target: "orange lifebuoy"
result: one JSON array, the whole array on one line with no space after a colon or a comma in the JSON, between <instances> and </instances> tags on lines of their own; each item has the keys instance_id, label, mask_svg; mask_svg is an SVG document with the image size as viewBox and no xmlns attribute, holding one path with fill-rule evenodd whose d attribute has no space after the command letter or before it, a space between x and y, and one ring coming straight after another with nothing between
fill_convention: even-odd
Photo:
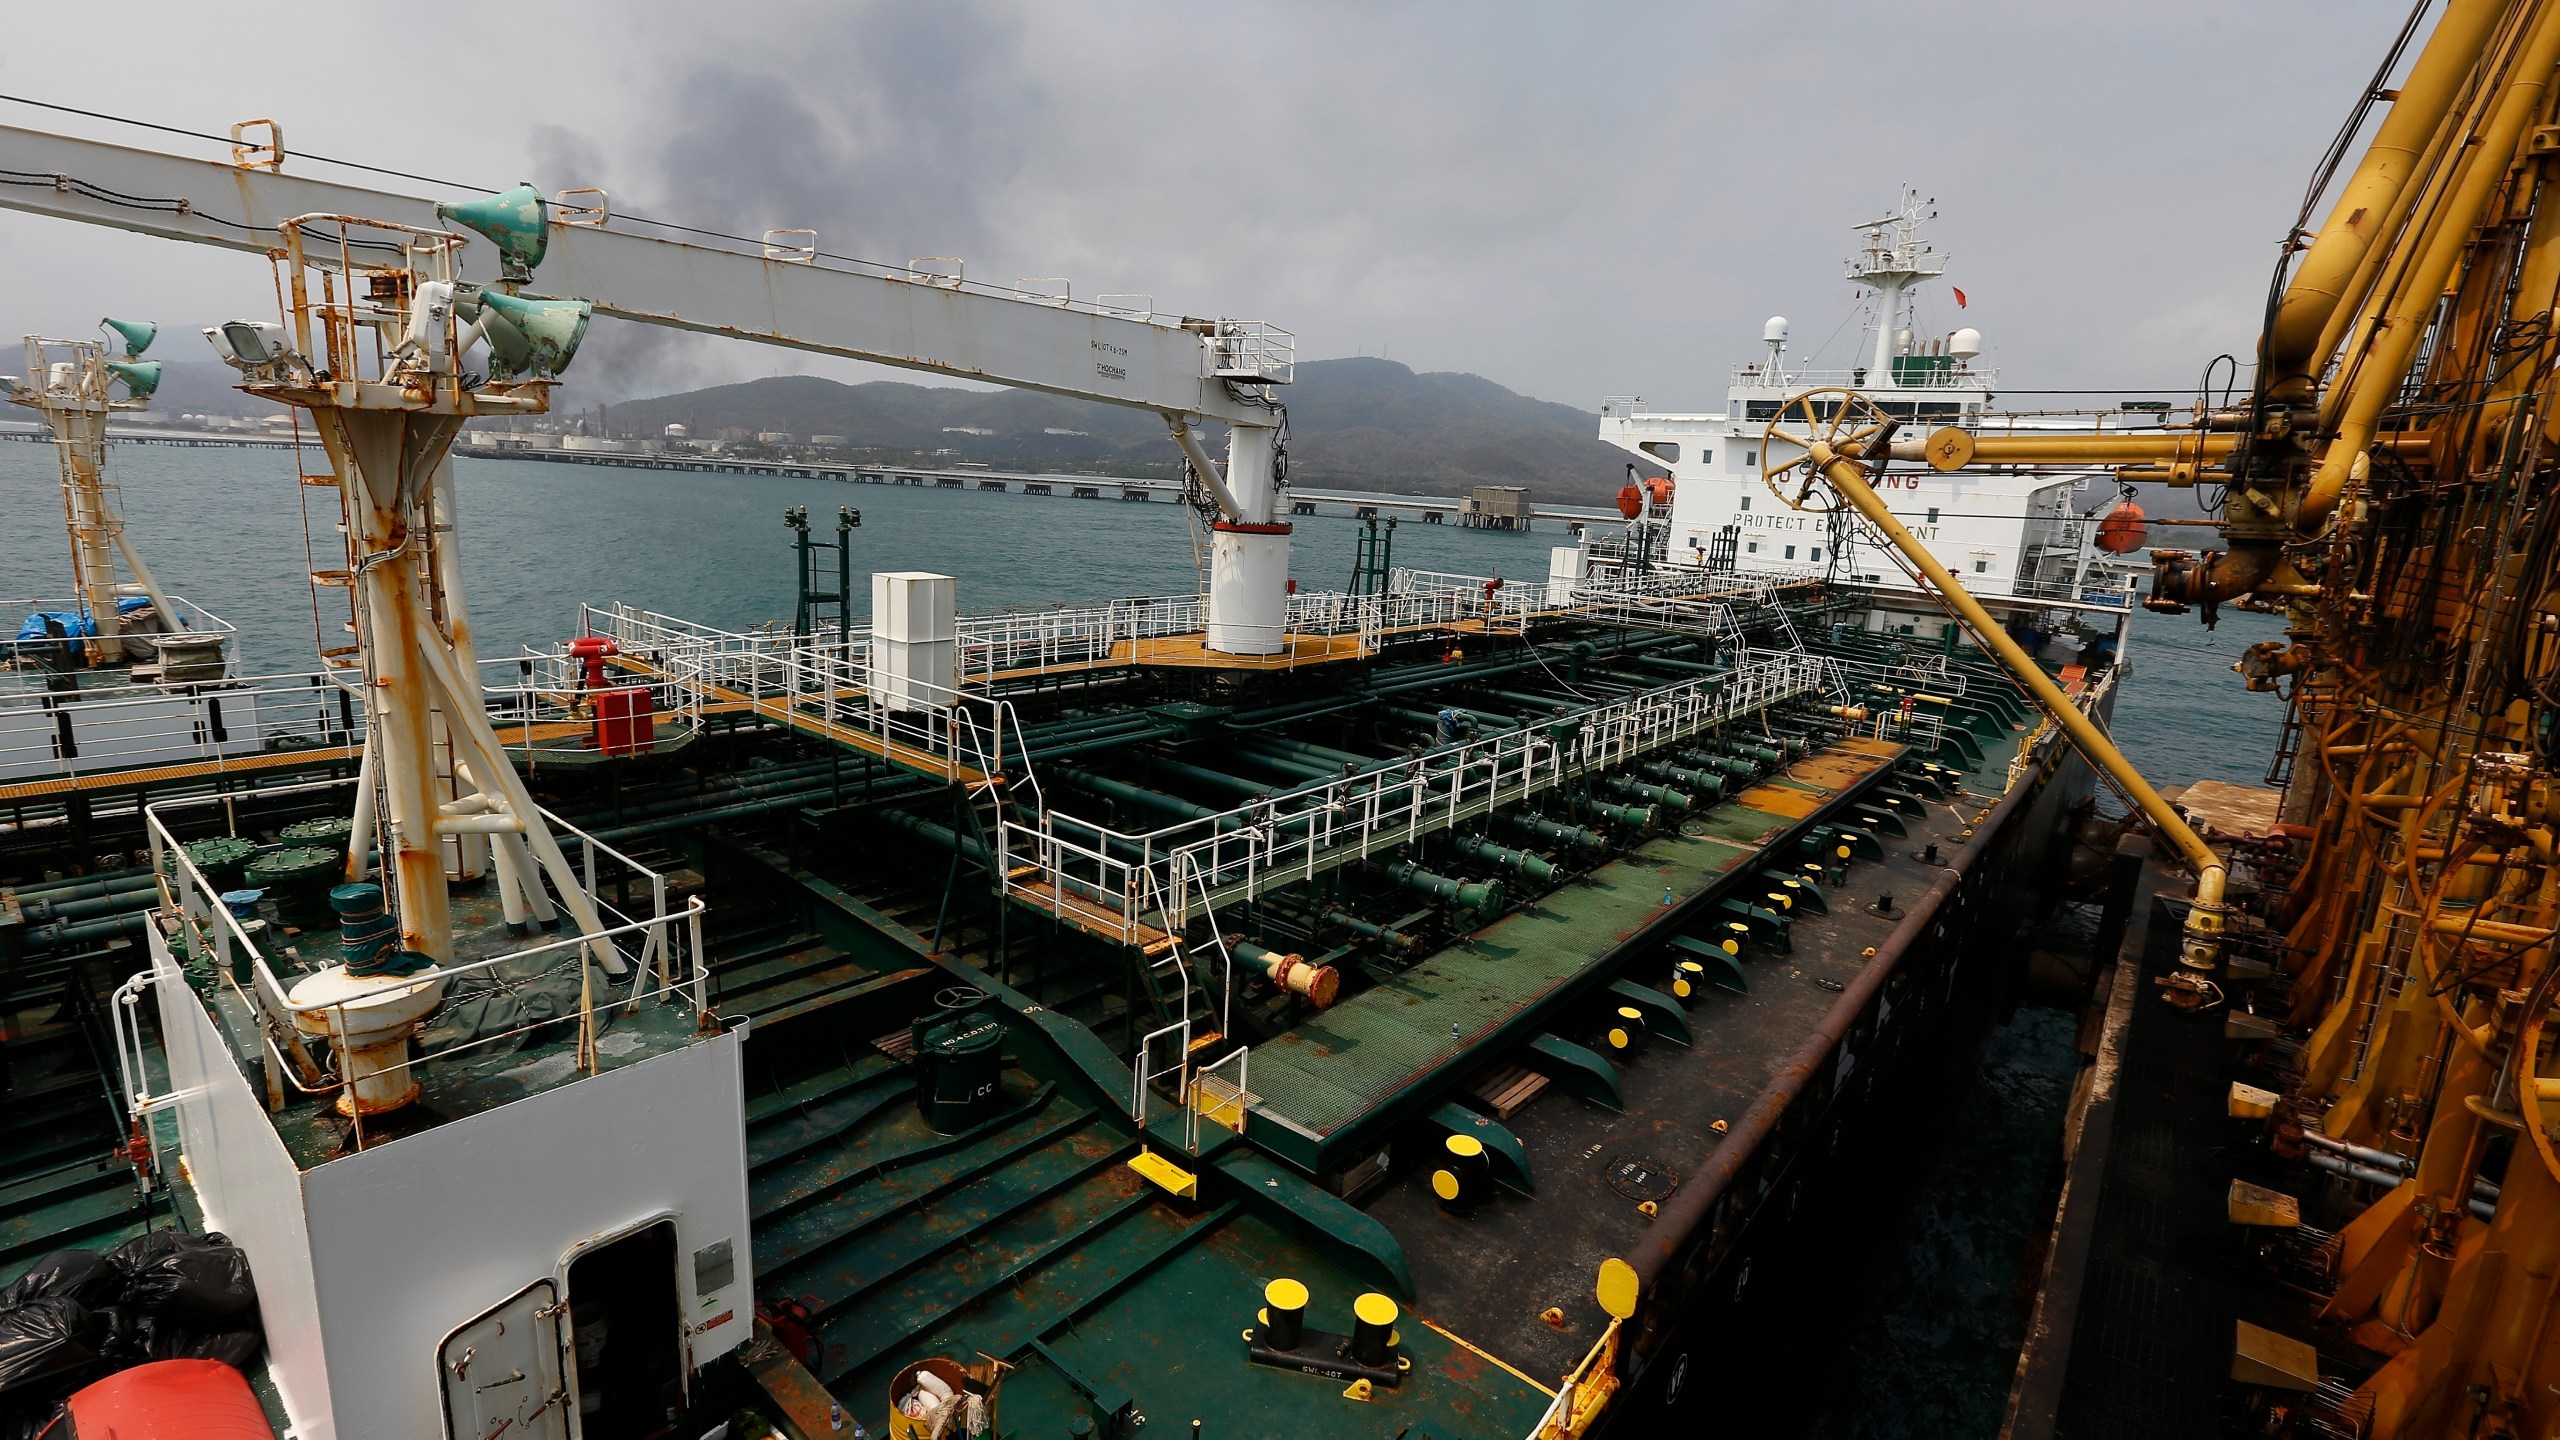
<instances>
[{"instance_id":1,"label":"orange lifebuoy","mask_svg":"<svg viewBox=\"0 0 2560 1440\"><path fill-rule=\"evenodd\" d=\"M1638 517L1644 509L1644 499L1642 491L1635 484L1631 483L1622 487L1617 497L1617 505L1622 517L1631 520Z\"/></svg>"}]
</instances>

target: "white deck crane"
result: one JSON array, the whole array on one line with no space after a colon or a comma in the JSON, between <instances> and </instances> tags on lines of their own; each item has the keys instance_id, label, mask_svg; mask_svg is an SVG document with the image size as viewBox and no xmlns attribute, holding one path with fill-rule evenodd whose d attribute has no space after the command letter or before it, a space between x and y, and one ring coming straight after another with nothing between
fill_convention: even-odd
<instances>
[{"instance_id":1,"label":"white deck crane","mask_svg":"<svg viewBox=\"0 0 2560 1440\"><path fill-rule=\"evenodd\" d=\"M825 255L810 231L772 231L756 247L671 239L611 212L601 191L565 191L554 206L523 196L519 254L448 220L433 201L295 175L273 123L236 125L229 159L208 160L13 127L0 127L0 207L272 257L287 295L285 326L223 325L217 342L258 393L311 410L342 493L372 727L357 824L367 827L381 788L405 946L451 960L447 876L494 861L511 920L548 917L535 869L548 871L584 934L603 928L484 720L451 532L450 444L470 416L545 409L551 367L477 384L459 364L473 334L450 302L480 283L502 297L568 296L619 318L1153 410L1162 416L1217 508L1204 646L1249 657L1285 649L1290 529L1278 455L1283 413L1272 388L1291 380L1292 337L1260 322L1155 317L1149 302L1115 306L966 282L955 261L878 266ZM1224 472L1205 453L1192 427L1212 420L1230 427ZM618 974L620 961L599 944L596 959Z\"/></svg>"},{"instance_id":2,"label":"white deck crane","mask_svg":"<svg viewBox=\"0 0 2560 1440\"><path fill-rule=\"evenodd\" d=\"M756 249L664 238L642 223L611 216L601 191L566 191L553 211L540 293L580 297L608 316L1155 411L1164 418L1217 504L1206 647L1223 653L1262 656L1283 650L1290 526L1275 463L1282 422L1272 388L1292 379L1293 337L1259 321L1157 316L1144 296L1102 296L1121 305L1076 301L1064 292L990 287L966 280L956 262L914 262L902 267L843 261L821 252L812 231L771 231ZM0 207L263 254L277 248L279 223L304 214L348 215L424 229L448 228L432 201L296 175L271 127L265 144L237 143L231 162L199 159L12 127L0 127ZM1228 465L1213 466L1190 428L1206 420L1230 427ZM466 267L486 252L476 239L462 254Z\"/></svg>"},{"instance_id":3,"label":"white deck crane","mask_svg":"<svg viewBox=\"0 0 2560 1440\"><path fill-rule=\"evenodd\" d=\"M101 340L25 336L25 377L0 376L0 396L40 413L56 447L77 602L90 618L89 663L114 664L124 657L121 599L137 593L150 599L162 628L177 629L181 619L127 535L124 519L110 495L105 460L106 421L110 413L143 409L158 381L159 362L141 360L158 328L145 322L100 321L120 339L121 359ZM116 576L119 556L132 577L130 588ZM127 398L116 399L113 386L125 385Z\"/></svg>"}]
</instances>

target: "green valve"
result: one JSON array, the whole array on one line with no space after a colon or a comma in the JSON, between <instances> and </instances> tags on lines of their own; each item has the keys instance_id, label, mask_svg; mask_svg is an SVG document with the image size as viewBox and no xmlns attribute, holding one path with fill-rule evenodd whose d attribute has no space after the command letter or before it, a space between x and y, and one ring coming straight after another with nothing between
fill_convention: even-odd
<instances>
[{"instance_id":1,"label":"green valve","mask_svg":"<svg viewBox=\"0 0 2560 1440\"><path fill-rule=\"evenodd\" d=\"M241 888L243 869L257 848L251 841L235 837L216 837L187 843L180 849L216 893Z\"/></svg>"}]
</instances>

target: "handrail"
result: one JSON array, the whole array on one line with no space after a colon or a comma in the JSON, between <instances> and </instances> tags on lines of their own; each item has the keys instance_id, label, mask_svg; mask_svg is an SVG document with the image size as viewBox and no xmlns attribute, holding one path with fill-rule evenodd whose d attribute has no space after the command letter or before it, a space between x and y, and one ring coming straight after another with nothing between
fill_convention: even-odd
<instances>
[{"instance_id":1,"label":"handrail","mask_svg":"<svg viewBox=\"0 0 2560 1440\"><path fill-rule=\"evenodd\" d=\"M411 979L391 979L359 996L296 1005L262 949L225 905L168 826L172 812L220 807L224 796L166 800L145 807L146 832L156 870L175 881L163 895L190 946L209 951L217 978L254 1012L289 1026L295 1017L326 1014L331 1032L348 1030L346 1009L561 953L593 953L601 946L620 954L623 937L643 936L628 994L596 995L591 977L583 977L578 1019L581 1068L592 1074L596 1064L593 1040L599 1011L635 1009L641 1000L683 994L697 1015L710 1014L709 967L700 929L706 904L695 895L681 911L668 912L663 876L544 810L542 820L582 843L585 860L582 877L598 910L620 921L593 933L577 933L447 966ZM603 895L598 858L608 858L650 881L651 915L628 918ZM277 1073L300 1094L327 1096L353 1082L346 1077L305 1084L299 1066L267 1034L262 1040ZM551 1017L403 1060L394 1069L433 1061L560 1022ZM672 963L675 926L684 925L691 968L680 979ZM353 787L352 781L325 781L277 788L271 795Z\"/></svg>"},{"instance_id":2,"label":"handrail","mask_svg":"<svg viewBox=\"0 0 2560 1440\"><path fill-rule=\"evenodd\" d=\"M1107 915L1122 940L1134 942L1148 929L1176 933L1187 914L1186 884L1196 884L1202 901L1250 896L1501 808L1798 695L1832 689L1839 680L1817 655L1745 650L1729 673L1682 680L1542 723L1443 748L1413 759L1150 830L1127 833L1075 818L1074 837L1061 832L1060 818L1044 810L1032 821L1006 817L1007 893L1064 916L1071 899L1081 921Z\"/></svg>"}]
</instances>

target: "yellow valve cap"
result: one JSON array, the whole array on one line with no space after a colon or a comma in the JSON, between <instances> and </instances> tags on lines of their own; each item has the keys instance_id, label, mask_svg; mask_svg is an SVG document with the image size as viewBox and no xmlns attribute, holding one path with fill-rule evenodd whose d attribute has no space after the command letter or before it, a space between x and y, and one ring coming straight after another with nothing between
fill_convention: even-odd
<instances>
[{"instance_id":1,"label":"yellow valve cap","mask_svg":"<svg viewBox=\"0 0 2560 1440\"><path fill-rule=\"evenodd\" d=\"M1687 998L1691 992L1691 982L1684 976L1674 978L1673 991L1676 998Z\"/></svg>"},{"instance_id":2,"label":"yellow valve cap","mask_svg":"<svg viewBox=\"0 0 2560 1440\"><path fill-rule=\"evenodd\" d=\"M1658 1203L1652 1200L1646 1200L1639 1203L1638 1208L1641 1213L1649 1217L1658 1215Z\"/></svg>"},{"instance_id":3,"label":"yellow valve cap","mask_svg":"<svg viewBox=\"0 0 2560 1440\"><path fill-rule=\"evenodd\" d=\"M1764 897L1772 902L1776 908L1783 910L1790 910L1794 902L1792 897L1782 892L1772 891Z\"/></svg>"},{"instance_id":4,"label":"yellow valve cap","mask_svg":"<svg viewBox=\"0 0 2560 1440\"><path fill-rule=\"evenodd\" d=\"M1721 947L1725 953L1731 956L1738 956L1740 947L1737 941L1729 938L1723 942Z\"/></svg>"},{"instance_id":5,"label":"yellow valve cap","mask_svg":"<svg viewBox=\"0 0 2560 1440\"><path fill-rule=\"evenodd\" d=\"M1473 1158L1484 1154L1485 1148L1482 1141L1473 1136L1464 1134L1452 1134L1445 1139L1445 1147L1451 1154L1464 1158Z\"/></svg>"},{"instance_id":6,"label":"yellow valve cap","mask_svg":"<svg viewBox=\"0 0 2560 1440\"><path fill-rule=\"evenodd\" d=\"M1620 1321L1634 1315L1640 1290L1639 1279L1631 1266L1616 1256L1603 1260L1599 1268L1595 1287L1596 1297L1604 1311Z\"/></svg>"},{"instance_id":7,"label":"yellow valve cap","mask_svg":"<svg viewBox=\"0 0 2560 1440\"><path fill-rule=\"evenodd\" d=\"M1643 1019L1643 1013L1638 1009L1631 1006L1622 1006L1617 1009L1617 1014L1621 1018L1640 1025Z\"/></svg>"},{"instance_id":8,"label":"yellow valve cap","mask_svg":"<svg viewBox=\"0 0 2560 1440\"><path fill-rule=\"evenodd\" d=\"M1834 853L1837 858L1845 860L1851 857L1851 848L1845 845L1835 847Z\"/></svg>"},{"instance_id":9,"label":"yellow valve cap","mask_svg":"<svg viewBox=\"0 0 2560 1440\"><path fill-rule=\"evenodd\" d=\"M1392 1326L1398 1317L1399 1309L1391 1298L1377 1292L1366 1292L1354 1301L1354 1315L1360 1322L1379 1327Z\"/></svg>"},{"instance_id":10,"label":"yellow valve cap","mask_svg":"<svg viewBox=\"0 0 2560 1440\"><path fill-rule=\"evenodd\" d=\"M1269 1282L1264 1293L1265 1302L1274 1310L1289 1311L1303 1310L1309 1302L1309 1291L1303 1283L1291 1278L1280 1278Z\"/></svg>"},{"instance_id":11,"label":"yellow valve cap","mask_svg":"<svg viewBox=\"0 0 2560 1440\"><path fill-rule=\"evenodd\" d=\"M1457 1176L1445 1168L1432 1171L1431 1184L1435 1193L1441 1200L1455 1202L1459 1197L1461 1187Z\"/></svg>"},{"instance_id":12,"label":"yellow valve cap","mask_svg":"<svg viewBox=\"0 0 2560 1440\"><path fill-rule=\"evenodd\" d=\"M1712 1122L1711 1130L1716 1133L1721 1134L1729 1132L1729 1123L1725 1120L1720 1118Z\"/></svg>"},{"instance_id":13,"label":"yellow valve cap","mask_svg":"<svg viewBox=\"0 0 2560 1440\"><path fill-rule=\"evenodd\" d=\"M1608 1041L1613 1048L1622 1050L1629 1047L1630 1039L1628 1032L1624 1029L1612 1027L1608 1032Z\"/></svg>"}]
</instances>

